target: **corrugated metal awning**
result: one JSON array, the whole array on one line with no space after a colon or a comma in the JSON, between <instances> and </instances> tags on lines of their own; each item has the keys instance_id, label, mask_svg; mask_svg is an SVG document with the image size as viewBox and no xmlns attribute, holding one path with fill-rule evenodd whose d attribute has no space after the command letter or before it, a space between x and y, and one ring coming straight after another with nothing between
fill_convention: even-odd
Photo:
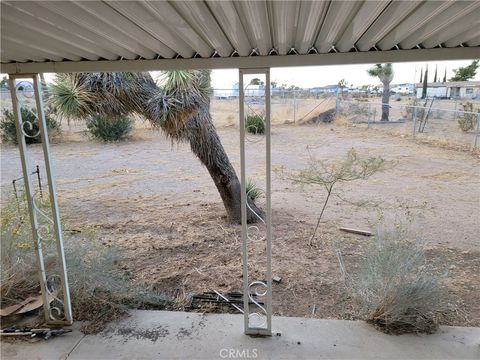
<instances>
[{"instance_id":1,"label":"corrugated metal awning","mask_svg":"<svg viewBox=\"0 0 480 360\"><path fill-rule=\"evenodd\" d=\"M336 64L349 63L471 58L480 57L480 1L206 1L1 1L1 52L2 72L80 71L138 69L240 67Z\"/></svg>"}]
</instances>

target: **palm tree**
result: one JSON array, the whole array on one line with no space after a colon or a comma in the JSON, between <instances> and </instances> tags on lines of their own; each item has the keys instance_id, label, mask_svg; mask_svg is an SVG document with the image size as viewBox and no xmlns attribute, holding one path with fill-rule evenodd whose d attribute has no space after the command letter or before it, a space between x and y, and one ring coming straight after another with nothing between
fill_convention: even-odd
<instances>
[{"instance_id":1,"label":"palm tree","mask_svg":"<svg viewBox=\"0 0 480 360\"><path fill-rule=\"evenodd\" d=\"M383 85L382 104L382 114L381 121L389 121L389 108L390 88L390 84L393 78L394 74L393 68L391 62L386 64L375 64L375 66L367 70L367 72L370 76L379 78Z\"/></svg>"},{"instance_id":2,"label":"palm tree","mask_svg":"<svg viewBox=\"0 0 480 360\"><path fill-rule=\"evenodd\" d=\"M113 72L97 73L74 73L58 75L49 90L49 103L56 108L58 113L67 118L87 119L91 116L98 115L109 117L136 113L149 120L153 126L159 128L171 139L178 142L189 142L192 151L207 169L219 192L230 220L234 222L241 222L241 186L235 171L220 141L210 114L210 72L205 70L199 71L169 71L164 73L162 85L157 85L149 73ZM251 209L248 209L247 221L253 222L257 219L252 210L258 214L263 214L255 205L252 200L248 198Z\"/></svg>"}]
</instances>

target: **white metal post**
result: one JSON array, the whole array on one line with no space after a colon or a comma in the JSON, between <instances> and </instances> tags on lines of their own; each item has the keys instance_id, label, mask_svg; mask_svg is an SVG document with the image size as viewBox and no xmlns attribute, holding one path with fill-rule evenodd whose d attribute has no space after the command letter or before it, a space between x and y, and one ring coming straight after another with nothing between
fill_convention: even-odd
<instances>
[{"instance_id":1,"label":"white metal post","mask_svg":"<svg viewBox=\"0 0 480 360\"><path fill-rule=\"evenodd\" d=\"M272 258L271 247L272 243L271 216L271 140L270 136L271 122L271 107L270 98L271 94L270 83L270 72L269 68L263 69L239 69L239 94L240 136L241 180L241 201L242 231L241 235L242 243L243 271L243 282L244 330L245 334L256 335L271 336L272 332L272 281L271 262ZM266 112L265 116L266 162L266 189L265 193L266 199L265 219L259 219L266 227L264 240L266 240L265 248L266 252L266 283L262 280L249 281L248 264L249 228L247 221L247 212L248 202L246 190L246 166L245 143L246 138L245 129L244 92L244 80L243 78L245 74L264 74L266 79L265 98L265 108ZM266 320L260 325L253 325L251 319L256 316ZM256 296L264 298L264 306L260 305L255 298ZM250 311L250 301L256 306L255 311Z\"/></svg>"},{"instance_id":2,"label":"white metal post","mask_svg":"<svg viewBox=\"0 0 480 360\"><path fill-rule=\"evenodd\" d=\"M45 115L42 94L42 85L37 74L33 76L35 97L38 117L39 119L39 126L42 142L43 154L49 190L51 210L57 248L57 259L59 267L63 298L65 320L69 323L73 322L67 271L63 238L56 187L52 169L53 164L51 158L48 131Z\"/></svg>"},{"instance_id":3,"label":"white metal post","mask_svg":"<svg viewBox=\"0 0 480 360\"><path fill-rule=\"evenodd\" d=\"M241 230L243 268L243 286L244 330L246 334L249 327L249 298L248 294L249 290L248 277L248 255L247 232L247 209L246 204L247 200L246 193L246 172L245 149L245 126L244 103L244 91L243 72L240 68L239 73L239 100L240 148L241 170L241 221L242 225Z\"/></svg>"},{"instance_id":4,"label":"white metal post","mask_svg":"<svg viewBox=\"0 0 480 360\"><path fill-rule=\"evenodd\" d=\"M272 329L272 252L272 236L271 217L272 213L271 206L271 102L270 104L271 99L270 68L265 69L266 85L265 103L266 109L266 127L265 131L266 141L266 192L265 194L266 198L266 234L267 236L266 241L267 271L266 269L267 277L267 327L266 331L267 335L271 335Z\"/></svg>"},{"instance_id":5,"label":"white metal post","mask_svg":"<svg viewBox=\"0 0 480 360\"><path fill-rule=\"evenodd\" d=\"M31 180L31 173L25 136L30 136L25 131L25 127L32 127L33 124L22 119L21 104L18 97L17 87L15 81L17 77L9 74L9 83L16 126L25 189L33 239L36 251L45 319L48 324L72 324L72 315L65 260L62 235L55 187L51 167L51 162L46 122L41 94L41 85L38 79L38 74L18 76L22 78L32 79L34 84L33 88L37 109L36 115L43 148L45 165L47 175L52 211L52 218L39 209L35 201L35 192ZM58 277L47 274L44 261L43 237L48 231L50 225L54 227L55 240L57 247L57 259L60 270L61 289L51 287L58 285L54 280ZM45 225L39 224L39 216L49 223ZM26 86L32 87L30 83L25 82L24 91ZM57 293L61 292L61 296Z\"/></svg>"},{"instance_id":6,"label":"white metal post","mask_svg":"<svg viewBox=\"0 0 480 360\"><path fill-rule=\"evenodd\" d=\"M16 128L17 140L19 148L21 162L27 203L34 244L37 260L39 277L43 303L44 315L47 321L49 318L49 311L48 298L46 288L47 283L44 263L42 242L38 232L39 230L38 220L35 212L33 203L34 199L33 187L30 174L30 165L28 159L26 142L23 129L24 125L21 112L21 105L18 100L17 95L17 89L15 79L12 75L9 75L9 85Z\"/></svg>"}]
</instances>

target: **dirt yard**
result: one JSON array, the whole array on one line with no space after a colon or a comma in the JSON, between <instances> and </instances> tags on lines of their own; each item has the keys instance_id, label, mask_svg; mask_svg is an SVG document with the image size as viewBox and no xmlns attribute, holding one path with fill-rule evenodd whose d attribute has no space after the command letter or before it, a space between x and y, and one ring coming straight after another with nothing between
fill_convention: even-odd
<instances>
[{"instance_id":1,"label":"dirt yard","mask_svg":"<svg viewBox=\"0 0 480 360\"><path fill-rule=\"evenodd\" d=\"M428 243L428 255L433 259L442 258L448 271L447 281L451 310L444 324L480 326L480 257L479 240L480 194L479 159L471 154L417 143L405 138L391 136L364 128L328 125L312 126L277 125L272 130L272 169L300 169L306 165L309 151L318 158L335 160L343 157L352 146L362 155L380 155L396 163L394 167L367 180L340 186L325 213L315 247L306 245L325 195L322 189L296 187L280 177L278 171L273 174L273 274L283 279L274 285L273 304L274 313L278 315L326 318L348 318L350 304L342 294L339 268L334 249L339 249L344 257L347 269L352 269L359 258L362 246L369 238L337 231L338 225L375 231L375 223L381 213L390 225L407 211L414 215L413 230L422 234ZM206 170L192 154L186 144L173 144L160 133L138 128L132 139L123 143L106 144L90 141L78 134L66 135L64 141L52 146L61 212L69 228L95 227L97 240L105 246L113 246L122 250L121 268L134 274L135 279L167 293L175 299L175 308L187 308L192 294L215 289L222 292L242 291L240 226L227 223L221 200ZM16 147L1 144L1 191L3 200L11 191L11 180L22 175ZM260 185L263 179L264 140L247 143L248 175ZM219 128L219 135L234 166L239 171L239 133L235 126ZM262 279L262 244L252 245L250 255L252 280ZM33 159L40 159L41 147L32 144Z\"/></svg>"}]
</instances>

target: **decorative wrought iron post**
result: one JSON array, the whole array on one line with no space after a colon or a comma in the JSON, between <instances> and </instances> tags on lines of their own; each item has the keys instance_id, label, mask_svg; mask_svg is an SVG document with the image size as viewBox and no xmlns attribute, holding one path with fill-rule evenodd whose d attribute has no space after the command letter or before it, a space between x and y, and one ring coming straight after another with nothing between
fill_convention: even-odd
<instances>
[{"instance_id":1,"label":"decorative wrought iron post","mask_svg":"<svg viewBox=\"0 0 480 360\"><path fill-rule=\"evenodd\" d=\"M25 189L34 246L36 252L45 319L48 324L72 324L72 314L63 240L55 183L53 175L47 127L42 96L42 90L38 74L33 74L17 76L9 74L9 87L11 94L13 110L16 125L17 139L19 147ZM38 198L39 192L34 189L31 177L31 169L25 137L37 137L39 135L41 139L48 185L51 214L47 213L39 207ZM46 270L44 258L44 245L47 240L54 240L56 247L55 262L56 268ZM35 96L36 113L27 107L24 108L33 114L36 119L32 122L22 118L22 109L25 97ZM34 123L37 123L39 131L35 134L29 134L26 129L34 130ZM31 79L34 83L24 80L17 83L16 79Z\"/></svg>"},{"instance_id":2,"label":"decorative wrought iron post","mask_svg":"<svg viewBox=\"0 0 480 360\"><path fill-rule=\"evenodd\" d=\"M241 178L241 194L242 226L241 237L242 241L243 275L244 327L245 334L271 336L272 332L272 278L271 263L272 257L271 250L272 240L271 217L271 156L270 117L271 107L270 100L270 68L260 69L239 69L239 94L240 138ZM247 224L247 209L249 209L246 184L246 159L245 150L246 144L244 74L265 74L265 145L266 157L265 161L266 179L265 195L266 199L265 218L256 213L260 226ZM249 271L248 254L249 246L262 246L263 243L266 256L265 271L264 269L265 278L253 280L249 279ZM263 137L256 141L263 141ZM264 230L264 234L258 234Z\"/></svg>"}]
</instances>

